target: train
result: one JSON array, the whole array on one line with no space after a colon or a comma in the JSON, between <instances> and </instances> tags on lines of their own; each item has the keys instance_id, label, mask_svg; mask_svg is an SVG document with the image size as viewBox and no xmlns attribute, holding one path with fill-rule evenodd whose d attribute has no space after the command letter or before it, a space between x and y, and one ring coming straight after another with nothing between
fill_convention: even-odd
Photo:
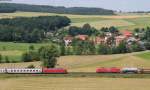
<instances>
[{"instance_id":1,"label":"train","mask_svg":"<svg viewBox=\"0 0 150 90\"><path fill-rule=\"evenodd\" d=\"M150 69L141 68L131 67L126 67L122 68L112 67L111 68L101 67L102 68L97 68L96 71L96 73L120 73L127 74L131 73L136 74L147 74L145 73L150 74Z\"/></svg>"},{"instance_id":2,"label":"train","mask_svg":"<svg viewBox=\"0 0 150 90\"><path fill-rule=\"evenodd\" d=\"M1 73L10 74L68 74L68 73L67 69L61 68L32 68L34 69L26 68L3 68L5 69L0 69L0 73L3 74ZM150 74L150 69L141 68L131 67L118 68L116 67L108 67L110 68L106 67L99 67L101 68L97 68L95 73L114 73L118 74L116 73L120 74L118 73L125 74L129 73L140 74Z\"/></svg>"},{"instance_id":3,"label":"train","mask_svg":"<svg viewBox=\"0 0 150 90\"><path fill-rule=\"evenodd\" d=\"M32 68L34 69L26 68L13 68L9 69L5 68L6 69L0 69L0 73L14 74L67 74L68 73L66 69L60 68Z\"/></svg>"}]
</instances>

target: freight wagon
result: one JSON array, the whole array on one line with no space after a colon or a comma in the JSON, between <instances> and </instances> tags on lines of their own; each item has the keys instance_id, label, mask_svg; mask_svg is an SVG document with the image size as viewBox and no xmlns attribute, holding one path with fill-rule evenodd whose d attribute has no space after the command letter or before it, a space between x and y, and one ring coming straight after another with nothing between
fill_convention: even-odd
<instances>
[{"instance_id":1,"label":"freight wagon","mask_svg":"<svg viewBox=\"0 0 150 90\"><path fill-rule=\"evenodd\" d=\"M147 72L150 71L150 69L148 70L149 69L145 70L147 69L141 69L133 67L131 68L119 68L115 67L107 68L101 67L103 68L98 68L96 69L96 73L125 73L123 74L128 73L145 73L147 70Z\"/></svg>"}]
</instances>

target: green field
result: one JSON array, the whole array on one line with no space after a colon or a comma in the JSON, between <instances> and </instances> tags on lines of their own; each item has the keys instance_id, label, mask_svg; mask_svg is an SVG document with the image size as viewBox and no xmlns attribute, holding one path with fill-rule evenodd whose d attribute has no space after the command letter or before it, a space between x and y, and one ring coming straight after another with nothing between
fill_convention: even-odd
<instances>
[{"instance_id":1,"label":"green field","mask_svg":"<svg viewBox=\"0 0 150 90\"><path fill-rule=\"evenodd\" d=\"M5 57L6 56L8 56L9 60L12 61L20 61L21 59L21 55L25 52L29 50L29 48L31 45L34 46L35 50L36 50L42 46L48 45L51 43L36 43L38 44L34 43L21 43L7 42L0 42L0 54Z\"/></svg>"},{"instance_id":2,"label":"green field","mask_svg":"<svg viewBox=\"0 0 150 90\"><path fill-rule=\"evenodd\" d=\"M127 29L132 30L135 28L144 28L148 26L150 26L150 20L149 22L150 14L127 14L127 13L115 15L111 16L112 15L107 16L101 15L79 15L63 14L46 13L32 12L18 12L14 13L2 13L0 14L0 18L7 18L24 17L29 17L46 16L51 16L55 15L66 16L70 18L72 22L71 25L80 26L81 26L86 23L92 24L90 25L98 29L100 29L102 27L106 27L115 26L120 29L118 30L123 30Z\"/></svg>"},{"instance_id":3,"label":"green field","mask_svg":"<svg viewBox=\"0 0 150 90\"><path fill-rule=\"evenodd\" d=\"M143 59L150 60L150 52L148 53L144 53L136 55L137 56Z\"/></svg>"}]
</instances>

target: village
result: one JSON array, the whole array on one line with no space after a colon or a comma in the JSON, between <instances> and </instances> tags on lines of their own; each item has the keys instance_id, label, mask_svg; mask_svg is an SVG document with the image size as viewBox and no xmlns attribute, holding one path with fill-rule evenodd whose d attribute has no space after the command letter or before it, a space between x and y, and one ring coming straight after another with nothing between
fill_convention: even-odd
<instances>
[{"instance_id":1,"label":"village","mask_svg":"<svg viewBox=\"0 0 150 90\"><path fill-rule=\"evenodd\" d=\"M65 44L65 46L66 48L71 47L74 45L71 43L77 43L78 40L79 41L84 41L82 42L86 41L90 42L96 47L100 45L102 45L106 47L107 48L111 49L116 48L124 44L124 47L120 47L121 48L125 48L126 50L127 51L122 51L117 53L124 53L140 51L146 50L147 48L146 43L147 45L146 41L142 40L145 37L143 37L145 33L144 29L143 31L136 30L133 32L134 31L124 30L118 30L114 27L110 27L109 29L105 28L101 28L103 29L98 32L100 32L103 34L86 35L88 34L77 34L73 36L71 35L65 35L67 36L63 37L63 40ZM81 28L85 30L91 30L90 29L91 27L86 24ZM89 27L87 28L85 29L85 27ZM75 40L76 42L74 42Z\"/></svg>"}]
</instances>

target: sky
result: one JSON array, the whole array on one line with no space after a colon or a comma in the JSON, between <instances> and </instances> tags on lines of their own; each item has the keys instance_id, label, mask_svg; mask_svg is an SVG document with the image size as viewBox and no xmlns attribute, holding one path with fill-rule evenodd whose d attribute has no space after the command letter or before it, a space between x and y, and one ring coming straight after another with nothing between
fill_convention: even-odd
<instances>
[{"instance_id":1,"label":"sky","mask_svg":"<svg viewBox=\"0 0 150 90\"><path fill-rule=\"evenodd\" d=\"M120 11L118 10L127 11L150 11L150 0L12 0L8 2L17 3L33 4L42 5L47 5L58 6L73 7L96 7L108 9L116 10ZM2 3L2 0L1 1Z\"/></svg>"}]
</instances>

